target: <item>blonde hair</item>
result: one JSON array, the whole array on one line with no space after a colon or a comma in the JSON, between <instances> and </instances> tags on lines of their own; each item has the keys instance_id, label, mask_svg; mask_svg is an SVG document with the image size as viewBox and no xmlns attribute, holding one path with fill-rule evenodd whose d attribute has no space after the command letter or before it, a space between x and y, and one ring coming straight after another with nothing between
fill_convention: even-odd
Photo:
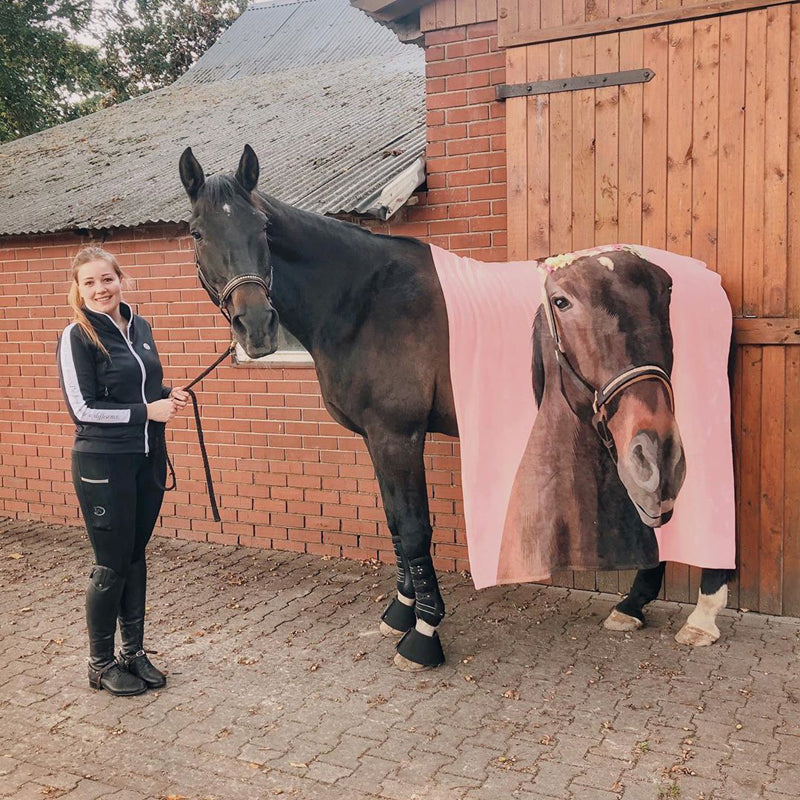
<instances>
[{"instance_id":1,"label":"blonde hair","mask_svg":"<svg viewBox=\"0 0 800 800\"><path fill-rule=\"evenodd\" d=\"M122 282L125 278L117 260L113 254L100 247L94 246L87 246L78 251L72 262L72 280L68 294L68 302L74 313L74 322L79 325L91 342L108 357L108 352L85 313L85 304L80 294L78 279L78 272L81 266L92 261L100 260L105 262L112 267Z\"/></svg>"}]
</instances>

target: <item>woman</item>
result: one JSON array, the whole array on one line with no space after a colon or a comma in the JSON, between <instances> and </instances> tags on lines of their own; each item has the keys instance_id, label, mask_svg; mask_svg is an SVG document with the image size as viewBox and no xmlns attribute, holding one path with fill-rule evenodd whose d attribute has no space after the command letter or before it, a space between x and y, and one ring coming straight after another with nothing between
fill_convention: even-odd
<instances>
[{"instance_id":1,"label":"woman","mask_svg":"<svg viewBox=\"0 0 800 800\"><path fill-rule=\"evenodd\" d=\"M146 587L145 550L160 512L166 475L165 423L187 404L188 394L181 388L172 389L162 384L163 373L149 324L122 301L122 273L115 256L99 247L83 247L74 259L68 299L75 318L64 330L58 344L59 374L68 409L77 426L72 455L72 477L95 557L86 594L86 613L90 651L88 671L90 687L120 695L133 695L164 686L167 678L150 663L143 646ZM117 618L120 626L121 651L115 660L114 645Z\"/></svg>"}]
</instances>

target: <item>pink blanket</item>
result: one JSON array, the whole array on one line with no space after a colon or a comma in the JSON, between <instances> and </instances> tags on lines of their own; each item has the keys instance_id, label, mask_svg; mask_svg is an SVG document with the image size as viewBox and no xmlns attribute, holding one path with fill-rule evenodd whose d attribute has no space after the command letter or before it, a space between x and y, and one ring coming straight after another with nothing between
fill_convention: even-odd
<instances>
[{"instance_id":1,"label":"pink blanket","mask_svg":"<svg viewBox=\"0 0 800 800\"><path fill-rule=\"evenodd\" d=\"M477 589L501 583L546 579L540 570L498 575L501 538L509 536L507 513L512 490L537 414L531 380L532 324L541 303L542 274L536 262L484 263L454 255L432 245L431 250L448 309L451 372L460 437L464 504L471 571ZM730 308L718 275L706 269L701 261L638 245L631 250L666 271L673 281L670 316L675 358L672 374L676 414L687 464L687 478L677 498L672 520L656 530L659 559L712 568L733 568L735 560L734 494L727 367L732 321ZM594 254L621 249L616 246L589 251Z\"/></svg>"}]
</instances>

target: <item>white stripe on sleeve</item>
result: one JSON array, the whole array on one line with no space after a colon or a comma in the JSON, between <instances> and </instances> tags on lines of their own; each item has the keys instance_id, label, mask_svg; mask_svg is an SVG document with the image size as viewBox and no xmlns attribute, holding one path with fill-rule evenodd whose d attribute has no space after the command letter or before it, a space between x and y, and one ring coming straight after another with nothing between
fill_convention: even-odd
<instances>
[{"instance_id":1,"label":"white stripe on sleeve","mask_svg":"<svg viewBox=\"0 0 800 800\"><path fill-rule=\"evenodd\" d=\"M131 410L126 408L118 410L89 408L82 393L72 351L72 332L78 323L72 323L67 328L62 336L62 342L60 356L60 362L65 394L71 410L76 419L81 422L88 423L126 424L130 421Z\"/></svg>"}]
</instances>

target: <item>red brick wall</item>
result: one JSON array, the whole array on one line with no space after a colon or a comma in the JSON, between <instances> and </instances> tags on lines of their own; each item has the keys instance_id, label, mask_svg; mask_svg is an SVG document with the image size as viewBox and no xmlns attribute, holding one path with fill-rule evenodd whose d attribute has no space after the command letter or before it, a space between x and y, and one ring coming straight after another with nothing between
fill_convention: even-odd
<instances>
[{"instance_id":1,"label":"red brick wall","mask_svg":"<svg viewBox=\"0 0 800 800\"><path fill-rule=\"evenodd\" d=\"M366 559L393 560L374 471L362 441L333 422L324 409L313 367L254 367L225 365L204 381L198 397L223 523L216 524L209 513L202 465L192 416L189 410L169 425L168 444L178 476L178 489L166 495L158 533L184 538ZM72 316L66 302L71 257L87 239L69 233L0 239L0 516L79 524L78 508L68 473L73 427L63 406L55 362L56 338ZM503 79L503 59L496 46L496 24L487 23L428 32L428 191L387 225L370 224L374 230L417 236L448 249L487 260L504 260L506 239L504 106L494 101L494 85ZM103 245L116 254L133 284L124 294L152 324L168 382L178 385L197 374L228 341L225 323L196 282L191 241L182 225L112 231ZM444 569L468 569L456 441L433 436L425 448L437 567Z\"/></svg>"}]
</instances>

